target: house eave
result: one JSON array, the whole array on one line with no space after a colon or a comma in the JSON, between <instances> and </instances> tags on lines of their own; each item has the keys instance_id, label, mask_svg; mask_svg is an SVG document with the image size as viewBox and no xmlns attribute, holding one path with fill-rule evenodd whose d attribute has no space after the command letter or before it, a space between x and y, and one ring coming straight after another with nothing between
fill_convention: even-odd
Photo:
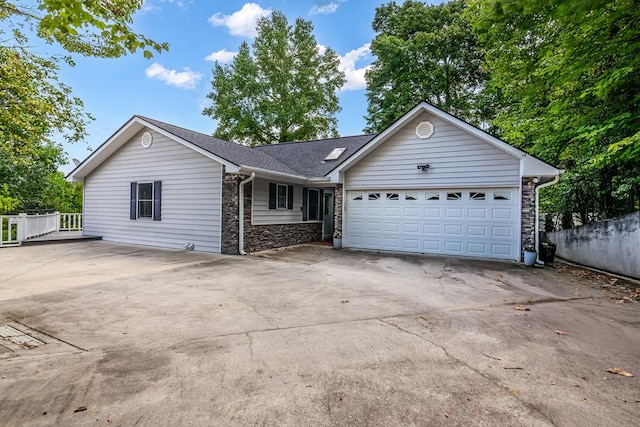
<instances>
[{"instance_id":1,"label":"house eave","mask_svg":"<svg viewBox=\"0 0 640 427\"><path fill-rule=\"evenodd\" d=\"M245 165L241 165L238 170L234 172L228 171L226 172L232 173L249 174L252 172L254 172L258 178L267 178L284 179L288 181L294 182L298 182L302 183L308 181L308 178L301 175L298 175L281 172L250 166Z\"/></svg>"},{"instance_id":2,"label":"house eave","mask_svg":"<svg viewBox=\"0 0 640 427\"><path fill-rule=\"evenodd\" d=\"M134 116L101 145L88 157L71 171L67 176L67 179L74 182L83 182L85 178L139 132L144 128L148 128L190 149L225 166L225 170L229 172L238 172L239 166L210 152L203 149L152 124L137 116Z\"/></svg>"},{"instance_id":3,"label":"house eave","mask_svg":"<svg viewBox=\"0 0 640 427\"><path fill-rule=\"evenodd\" d=\"M386 141L400 130L401 128L424 112L431 114L472 135L483 141L488 143L520 160L528 156L526 153L487 133L469 124L458 118L423 101L417 105L391 125L384 130L365 145L357 152L344 162L335 168L327 174L334 181L340 178L340 173L347 170Z\"/></svg>"}]
</instances>

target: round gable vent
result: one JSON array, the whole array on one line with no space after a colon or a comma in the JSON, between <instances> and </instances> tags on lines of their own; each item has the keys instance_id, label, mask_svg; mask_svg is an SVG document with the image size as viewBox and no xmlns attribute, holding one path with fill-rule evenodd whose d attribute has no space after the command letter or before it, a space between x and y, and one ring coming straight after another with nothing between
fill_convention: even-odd
<instances>
[{"instance_id":1,"label":"round gable vent","mask_svg":"<svg viewBox=\"0 0 640 427\"><path fill-rule=\"evenodd\" d=\"M145 148L149 148L152 145L153 141L153 135L149 132L145 132L142 136L141 142L143 147Z\"/></svg>"},{"instance_id":2,"label":"round gable vent","mask_svg":"<svg viewBox=\"0 0 640 427\"><path fill-rule=\"evenodd\" d=\"M416 136L420 138L421 139L426 139L430 138L433 134L435 129L434 124L429 121L422 121L417 125L416 130Z\"/></svg>"}]
</instances>

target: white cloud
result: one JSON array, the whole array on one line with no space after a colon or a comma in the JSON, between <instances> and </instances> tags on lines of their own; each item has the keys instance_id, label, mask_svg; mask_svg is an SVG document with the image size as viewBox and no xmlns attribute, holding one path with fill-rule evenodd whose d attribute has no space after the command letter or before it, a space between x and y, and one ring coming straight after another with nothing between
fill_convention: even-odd
<instances>
[{"instance_id":1,"label":"white cloud","mask_svg":"<svg viewBox=\"0 0 640 427\"><path fill-rule=\"evenodd\" d=\"M175 70L170 70L157 63L154 63L145 70L146 77L166 82L164 84L175 86L184 89L191 89L195 87L198 82L202 77L202 73L195 72L186 67L180 73Z\"/></svg>"},{"instance_id":2,"label":"white cloud","mask_svg":"<svg viewBox=\"0 0 640 427\"><path fill-rule=\"evenodd\" d=\"M235 57L239 52L234 52L226 51L226 49L221 50L216 52L213 52L209 55L205 57L205 61L206 60L214 62L218 62L224 64L230 63Z\"/></svg>"},{"instance_id":3,"label":"white cloud","mask_svg":"<svg viewBox=\"0 0 640 427\"><path fill-rule=\"evenodd\" d=\"M316 47L319 54L320 55L324 55L325 51L326 53L327 48L326 46L319 44L318 43Z\"/></svg>"},{"instance_id":4,"label":"white cloud","mask_svg":"<svg viewBox=\"0 0 640 427\"><path fill-rule=\"evenodd\" d=\"M340 90L358 90L366 88L365 71L370 68L370 64L360 68L356 68L356 63L371 56L370 43L368 43L359 48L348 52L339 58L340 62L339 69L345 73L346 82Z\"/></svg>"},{"instance_id":5,"label":"white cloud","mask_svg":"<svg viewBox=\"0 0 640 427\"><path fill-rule=\"evenodd\" d=\"M257 34L256 27L256 21L260 18L269 16L272 12L270 9L262 9L257 3L246 3L240 10L235 12L230 15L222 15L221 13L217 13L211 16L207 21L214 26L226 26L229 30L230 34L254 38Z\"/></svg>"},{"instance_id":6,"label":"white cloud","mask_svg":"<svg viewBox=\"0 0 640 427\"><path fill-rule=\"evenodd\" d=\"M321 5L316 5L310 10L309 15L327 14L331 14L336 12L336 11L340 5L340 2L332 2Z\"/></svg>"}]
</instances>

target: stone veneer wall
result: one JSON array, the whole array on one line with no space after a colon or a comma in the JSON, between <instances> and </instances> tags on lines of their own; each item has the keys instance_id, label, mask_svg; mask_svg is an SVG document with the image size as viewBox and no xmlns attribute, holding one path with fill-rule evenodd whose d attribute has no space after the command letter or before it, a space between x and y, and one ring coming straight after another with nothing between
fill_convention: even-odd
<instances>
[{"instance_id":1,"label":"stone veneer wall","mask_svg":"<svg viewBox=\"0 0 640 427\"><path fill-rule=\"evenodd\" d=\"M536 185L533 181L534 178L526 178L522 178L522 199L521 225L522 249L527 246L535 246L535 191ZM523 257L522 252L521 253L521 261Z\"/></svg>"},{"instance_id":2,"label":"stone veneer wall","mask_svg":"<svg viewBox=\"0 0 640 427\"><path fill-rule=\"evenodd\" d=\"M222 189L221 248L221 254L238 255L239 253L238 247L239 243L239 183L248 176L226 174L223 170Z\"/></svg>"},{"instance_id":3,"label":"stone veneer wall","mask_svg":"<svg viewBox=\"0 0 640 427\"><path fill-rule=\"evenodd\" d=\"M342 218L343 196L343 184L337 184L335 188L334 195L334 232L339 231L342 236Z\"/></svg>"},{"instance_id":4,"label":"stone veneer wall","mask_svg":"<svg viewBox=\"0 0 640 427\"><path fill-rule=\"evenodd\" d=\"M322 222L316 222L289 224L261 225L251 225L251 218L252 185L248 184L245 187L245 196L244 227L245 231L244 240L244 249L247 253L311 242L322 240Z\"/></svg>"}]
</instances>

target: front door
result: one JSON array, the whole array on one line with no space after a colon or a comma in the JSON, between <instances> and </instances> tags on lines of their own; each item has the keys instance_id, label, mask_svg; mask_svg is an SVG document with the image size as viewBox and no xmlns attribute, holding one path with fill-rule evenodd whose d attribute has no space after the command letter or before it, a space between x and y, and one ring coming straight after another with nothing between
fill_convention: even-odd
<instances>
[{"instance_id":1,"label":"front door","mask_svg":"<svg viewBox=\"0 0 640 427\"><path fill-rule=\"evenodd\" d=\"M323 231L322 240L329 240L333 237L334 223L334 210L333 193L324 192L323 209Z\"/></svg>"}]
</instances>

